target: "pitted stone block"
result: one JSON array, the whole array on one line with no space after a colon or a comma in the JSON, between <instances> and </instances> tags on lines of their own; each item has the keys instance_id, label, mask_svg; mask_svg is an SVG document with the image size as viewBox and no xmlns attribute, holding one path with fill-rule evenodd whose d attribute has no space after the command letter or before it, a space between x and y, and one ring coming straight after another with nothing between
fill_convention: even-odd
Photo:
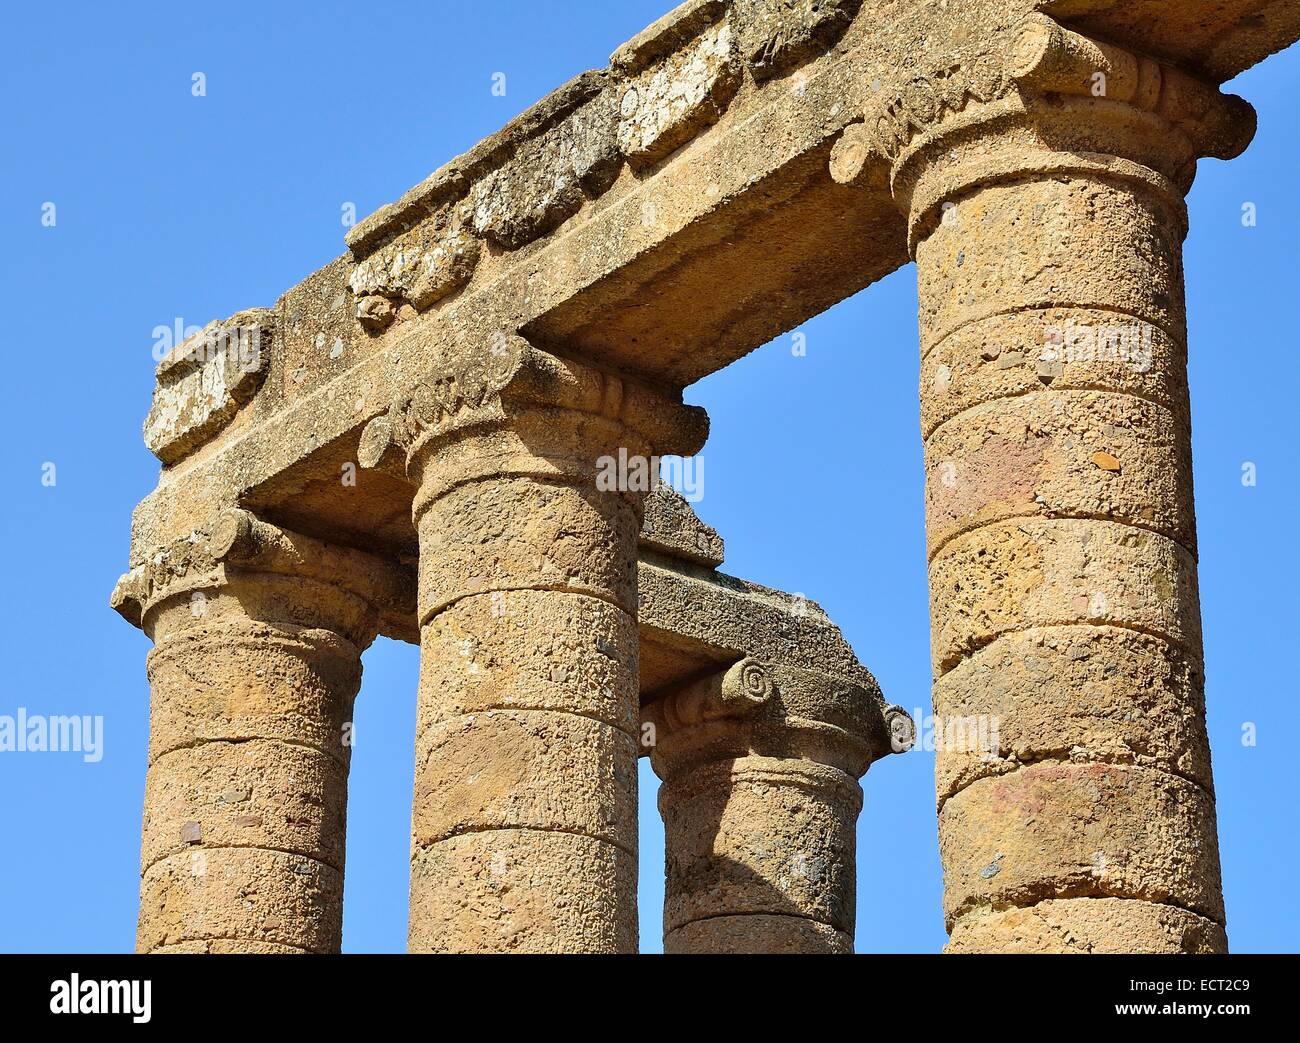
<instances>
[{"instance_id":1,"label":"pitted stone block","mask_svg":"<svg viewBox=\"0 0 1300 1043\"><path fill-rule=\"evenodd\" d=\"M726 16L731 0L686 0L622 45L611 55L610 64L613 69L628 75L639 73L654 63L681 49L707 28Z\"/></svg>"},{"instance_id":2,"label":"pitted stone block","mask_svg":"<svg viewBox=\"0 0 1300 1043\"><path fill-rule=\"evenodd\" d=\"M405 302L421 312L469 281L478 262L481 245L470 229L470 207L463 201L445 205L423 223L399 236L360 263L349 277L349 286L356 296L363 299L372 295Z\"/></svg>"},{"instance_id":3,"label":"pitted stone block","mask_svg":"<svg viewBox=\"0 0 1300 1043\"><path fill-rule=\"evenodd\" d=\"M385 205L352 227L345 235L345 240L354 257L361 260L402 233L409 230L447 204L463 198L468 190L468 184L459 159L446 164L402 195L399 200Z\"/></svg>"},{"instance_id":4,"label":"pitted stone block","mask_svg":"<svg viewBox=\"0 0 1300 1043\"><path fill-rule=\"evenodd\" d=\"M725 110L741 82L731 21L723 20L705 28L689 44L645 66L641 64L652 50L643 50L626 58L628 69L636 71L623 86L619 104L618 142L623 152L635 166L649 166L663 159L715 122Z\"/></svg>"},{"instance_id":5,"label":"pitted stone block","mask_svg":"<svg viewBox=\"0 0 1300 1043\"><path fill-rule=\"evenodd\" d=\"M735 0L737 22L741 26L740 47L756 80L761 81L788 73L833 45L845 31L862 4L862 0Z\"/></svg>"},{"instance_id":6,"label":"pitted stone block","mask_svg":"<svg viewBox=\"0 0 1300 1043\"><path fill-rule=\"evenodd\" d=\"M600 195L616 177L621 161L615 138L615 100L602 72L591 72L581 77L574 90L587 98L541 132L517 143L509 157L474 183L471 193L474 231L505 248L516 249L555 229L580 209L587 195Z\"/></svg>"},{"instance_id":7,"label":"pitted stone block","mask_svg":"<svg viewBox=\"0 0 1300 1043\"><path fill-rule=\"evenodd\" d=\"M666 483L659 482L646 499L645 516L640 539L641 546L712 567L720 566L724 560L724 540L714 529L700 521L685 498Z\"/></svg>"},{"instance_id":8,"label":"pitted stone block","mask_svg":"<svg viewBox=\"0 0 1300 1043\"><path fill-rule=\"evenodd\" d=\"M157 366L157 382L152 405L143 427L147 447L166 464L174 463L211 438L232 419L242 405L250 400L265 377L275 323L275 313L266 309L249 309L223 321L213 322L172 350Z\"/></svg>"},{"instance_id":9,"label":"pitted stone block","mask_svg":"<svg viewBox=\"0 0 1300 1043\"><path fill-rule=\"evenodd\" d=\"M945 951L952 954L985 953L1059 953L1098 954L1142 953L1197 954L1226 953L1227 945L1224 928L1210 919L1174 906L1136 900L1091 897L1087 898L1045 900L1028 907L973 913L958 924Z\"/></svg>"}]
</instances>

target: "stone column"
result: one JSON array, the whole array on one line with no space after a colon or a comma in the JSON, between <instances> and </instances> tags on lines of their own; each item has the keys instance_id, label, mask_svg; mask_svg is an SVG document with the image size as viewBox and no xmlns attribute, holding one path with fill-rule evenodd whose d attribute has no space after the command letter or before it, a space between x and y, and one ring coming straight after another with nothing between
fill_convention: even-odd
<instances>
[{"instance_id":1,"label":"stone column","mask_svg":"<svg viewBox=\"0 0 1300 1043\"><path fill-rule=\"evenodd\" d=\"M911 746L912 721L897 707L885 707L878 691L812 671L770 666L746 658L724 671L693 682L651 704L645 711L653 739L652 766L663 781L658 801L665 825L666 867L663 950L667 953L852 953L855 918L855 829L863 798L858 780L877 757L894 750Z\"/></svg>"},{"instance_id":2,"label":"stone column","mask_svg":"<svg viewBox=\"0 0 1300 1043\"><path fill-rule=\"evenodd\" d=\"M346 801L353 701L361 680L360 654L374 638L379 613L413 598L392 582L391 569L371 556L280 530L236 509L222 516L209 539L182 540L118 582L113 605L150 635L151 726L143 828L141 904L136 948L145 953L337 953L341 938Z\"/></svg>"},{"instance_id":3,"label":"stone column","mask_svg":"<svg viewBox=\"0 0 1300 1043\"><path fill-rule=\"evenodd\" d=\"M694 453L708 432L704 414L611 375L541 352L517 337L480 353L451 354L412 394L367 430L361 462L376 462L392 441L406 450L407 471L417 490L412 512L419 535L419 606L421 662L416 751L409 948L418 952L633 952L637 946L636 898L638 710L637 541L655 453Z\"/></svg>"},{"instance_id":4,"label":"stone column","mask_svg":"<svg viewBox=\"0 0 1300 1043\"><path fill-rule=\"evenodd\" d=\"M1204 720L1202 646L1197 588L1181 245L1188 228L1184 199L1200 156L1230 158L1244 149L1255 129L1251 107L1171 68L1074 34L1037 15L989 54L934 79L920 78L871 113L856 133L890 161L894 196L906 208L920 285L921 383L933 636L934 708L943 735L936 773L949 951L1207 952L1226 949L1210 760ZM853 151L846 145L832 169L841 178Z\"/></svg>"}]
</instances>

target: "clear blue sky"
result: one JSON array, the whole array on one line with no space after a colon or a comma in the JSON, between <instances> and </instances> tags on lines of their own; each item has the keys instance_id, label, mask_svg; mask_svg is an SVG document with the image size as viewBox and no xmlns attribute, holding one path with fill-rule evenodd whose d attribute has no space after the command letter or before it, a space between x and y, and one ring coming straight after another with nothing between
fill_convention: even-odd
<instances>
[{"instance_id":1,"label":"clear blue sky","mask_svg":"<svg viewBox=\"0 0 1300 1043\"><path fill-rule=\"evenodd\" d=\"M127 564L130 509L155 486L158 466L139 436L153 381L152 330L160 324L198 324L273 301L282 291L343 250L342 204L368 214L579 71L604 65L612 49L664 12L671 0L375 3L310 3L13 4L6 19L9 50L0 72L7 157L0 170L6 312L3 463L6 486L1 712L103 714L106 746L98 764L72 754L0 753L0 951L128 951L133 943L148 711L144 637L107 608L108 591ZM1229 164L1204 162L1191 198L1192 233L1187 246L1196 473L1211 731L1231 944L1237 951L1295 951L1300 928L1296 799L1297 673L1297 293L1300 52L1292 51L1241 77L1235 88L1260 109L1260 133L1246 156ZM687 391L713 418L701 515L727 537L728 572L820 600L895 703L929 707L928 608L924 564L914 274L911 266L805 325L807 357L793 357L786 336ZM366 654L351 791L344 945L348 951L400 951L404 944L416 649L381 641ZM917 752L883 762L868 776L859 836L859 951L936 951L943 943L931 755ZM642 946L658 950L663 841L648 770L642 784ZM1257 464L1258 485L1242 487L1242 463ZM1258 205L1258 226L1242 227L1244 202ZM41 227L43 203L57 204L56 227ZM207 97L191 96L194 72L206 73ZM1243 722L1257 725L1258 745L1242 746ZM507 73L506 97L491 94L493 73ZM57 485L42 485L44 463L55 463Z\"/></svg>"}]
</instances>

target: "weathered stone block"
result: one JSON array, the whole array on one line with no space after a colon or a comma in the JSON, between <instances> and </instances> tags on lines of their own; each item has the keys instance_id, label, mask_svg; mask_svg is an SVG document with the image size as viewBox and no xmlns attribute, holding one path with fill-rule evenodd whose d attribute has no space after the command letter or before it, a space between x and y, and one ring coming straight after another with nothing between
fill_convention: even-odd
<instances>
[{"instance_id":1,"label":"weathered stone block","mask_svg":"<svg viewBox=\"0 0 1300 1043\"><path fill-rule=\"evenodd\" d=\"M621 165L615 134L615 96L606 85L604 73L588 73L575 82L569 93L587 98L536 134L518 141L506 159L475 182L471 192L474 231L508 249L516 249L555 229L580 209L588 193L595 196L607 189Z\"/></svg>"},{"instance_id":2,"label":"weathered stone block","mask_svg":"<svg viewBox=\"0 0 1300 1043\"><path fill-rule=\"evenodd\" d=\"M640 519L626 499L568 485L543 485L525 477L454 488L420 522L421 623L464 594L511 590L524 586L566 590L614 599L629 612L635 607L636 571L635 548ZM602 537L611 530L619 534L617 540ZM531 519L525 532L521 532L521 519Z\"/></svg>"},{"instance_id":3,"label":"weathered stone block","mask_svg":"<svg viewBox=\"0 0 1300 1043\"><path fill-rule=\"evenodd\" d=\"M248 955L310 955L309 951L300 947L273 942L258 942L239 939L208 939L183 942L158 946L150 951L157 955L195 955L204 954L227 955L231 954Z\"/></svg>"},{"instance_id":4,"label":"weathered stone block","mask_svg":"<svg viewBox=\"0 0 1300 1043\"><path fill-rule=\"evenodd\" d=\"M603 723L631 736L639 724L635 706L617 699L616 694L637 688L636 656L615 652L637 648L637 620L626 611L600 598L581 595L557 596L554 591L518 589L461 598L424 625L421 636L423 688L426 694L417 707L417 735L445 719L500 709L568 711Z\"/></svg>"},{"instance_id":5,"label":"weathered stone block","mask_svg":"<svg viewBox=\"0 0 1300 1043\"><path fill-rule=\"evenodd\" d=\"M232 629L218 637L201 629L164 638L148 657L148 672L153 691L166 693L166 699L155 695L150 738L150 759L196 743L217 740L239 741L257 737L309 744L343 761L349 752L341 739L351 703L338 697L340 691L355 691L361 677L354 648L337 636L323 631L306 631L296 635L281 632L279 628L253 625L243 634ZM256 656L262 677L230 676L230 655L243 656L245 664Z\"/></svg>"},{"instance_id":6,"label":"weathered stone block","mask_svg":"<svg viewBox=\"0 0 1300 1043\"><path fill-rule=\"evenodd\" d=\"M933 345L923 357L921 369L923 435L928 438L940 424L975 406L1046 389L1112 391L1151 401L1171 411L1182 429L1189 425L1185 347L1162 329L1115 312L1098 309L1045 308L994 315L965 325Z\"/></svg>"},{"instance_id":7,"label":"weathered stone block","mask_svg":"<svg viewBox=\"0 0 1300 1043\"><path fill-rule=\"evenodd\" d=\"M401 235L359 263L348 280L350 289L359 298L375 295L408 303L418 311L424 310L462 286L472 275L478 262L481 246L469 227L471 216L468 204L461 202L446 205L415 228Z\"/></svg>"},{"instance_id":8,"label":"weathered stone block","mask_svg":"<svg viewBox=\"0 0 1300 1043\"><path fill-rule=\"evenodd\" d=\"M1015 517L1104 517L1159 532L1195 552L1195 532L1191 480L1190 437L1184 422L1161 407L1130 395L1101 392L1043 390L974 407L939 427L925 443L927 536L931 555L953 537L987 523Z\"/></svg>"},{"instance_id":9,"label":"weathered stone block","mask_svg":"<svg viewBox=\"0 0 1300 1043\"><path fill-rule=\"evenodd\" d=\"M950 799L940 813L940 849L945 879L945 910L950 926L967 910L1029 905L1042 899L1089 897L1130 898L1179 906L1220 923L1224 918L1212 796L1187 780L1153 769L1113 765L1046 762L1025 767L1009 775L978 781Z\"/></svg>"},{"instance_id":10,"label":"weathered stone block","mask_svg":"<svg viewBox=\"0 0 1300 1043\"><path fill-rule=\"evenodd\" d=\"M740 84L740 75L731 23L725 19L706 28L686 46L643 68L641 64L652 50L627 56L627 68L635 73L623 87L619 104L618 143L623 152L636 167L654 164L682 146L721 116Z\"/></svg>"},{"instance_id":11,"label":"weathered stone block","mask_svg":"<svg viewBox=\"0 0 1300 1043\"><path fill-rule=\"evenodd\" d=\"M1088 622L1132 627L1163 636L1186 650L1200 650L1201 632L1195 562L1185 548L1163 536L1108 520L1032 519L994 523L949 541L930 566L933 662L937 674L945 673L964 657L1007 632L1039 626Z\"/></svg>"},{"instance_id":12,"label":"weathered stone block","mask_svg":"<svg viewBox=\"0 0 1300 1043\"><path fill-rule=\"evenodd\" d=\"M973 911L958 922L944 951L955 954L977 953L1174 954L1211 954L1228 952L1224 928L1212 920L1174 906L1135 900L1106 898L1047 899L1029 907L995 911Z\"/></svg>"},{"instance_id":13,"label":"weathered stone block","mask_svg":"<svg viewBox=\"0 0 1300 1043\"><path fill-rule=\"evenodd\" d=\"M844 33L863 0L735 0L736 19L740 27L740 48L756 80L761 81L787 73L829 48Z\"/></svg>"},{"instance_id":14,"label":"weathered stone block","mask_svg":"<svg viewBox=\"0 0 1300 1043\"><path fill-rule=\"evenodd\" d=\"M731 0L685 0L615 50L610 59L611 68L626 74L640 72L654 62L682 48L707 28L726 16Z\"/></svg>"},{"instance_id":15,"label":"weathered stone block","mask_svg":"<svg viewBox=\"0 0 1300 1043\"><path fill-rule=\"evenodd\" d=\"M724 560L724 541L714 529L700 521L683 496L665 483L660 481L646 498L644 520L640 540L641 546L712 567L720 566Z\"/></svg>"},{"instance_id":16,"label":"weathered stone block","mask_svg":"<svg viewBox=\"0 0 1300 1043\"><path fill-rule=\"evenodd\" d=\"M176 347L159 363L152 407L143 426L146 446L166 464L174 463L211 438L232 419L242 405L250 400L266 374L275 322L275 313L266 309L251 309L211 324Z\"/></svg>"},{"instance_id":17,"label":"weathered stone block","mask_svg":"<svg viewBox=\"0 0 1300 1043\"><path fill-rule=\"evenodd\" d=\"M664 954L716 955L805 955L853 954L853 936L824 923L796 916L757 914L718 916L702 921L693 921L664 935Z\"/></svg>"},{"instance_id":18,"label":"weathered stone block","mask_svg":"<svg viewBox=\"0 0 1300 1043\"><path fill-rule=\"evenodd\" d=\"M511 829L464 834L415 851L412 859L409 952L625 953L637 951L636 856L604 841L562 832Z\"/></svg>"},{"instance_id":19,"label":"weathered stone block","mask_svg":"<svg viewBox=\"0 0 1300 1043\"><path fill-rule=\"evenodd\" d=\"M715 762L662 785L658 803L665 822L667 886L664 925L668 933L689 923L723 914L799 915L852 934L855 912L855 821L861 806L861 791L856 782L840 770L812 762L755 756Z\"/></svg>"},{"instance_id":20,"label":"weathered stone block","mask_svg":"<svg viewBox=\"0 0 1300 1043\"><path fill-rule=\"evenodd\" d=\"M1186 326L1181 251L1177 249L1179 201L1097 180L1048 178L1025 186L995 184L952 205L943 221L915 249L921 287L919 314L923 345L932 345L967 323L1060 301L1062 272L1070 272L1071 286L1067 304L1110 310L1113 322L1137 320L1174 332Z\"/></svg>"},{"instance_id":21,"label":"weathered stone block","mask_svg":"<svg viewBox=\"0 0 1300 1043\"><path fill-rule=\"evenodd\" d=\"M416 780L413 809L413 840L423 846L457 835L491 829L519 828L556 831L593 837L634 852L637 840L637 744L631 736L578 713L519 710L493 711L444 720L416 736Z\"/></svg>"},{"instance_id":22,"label":"weathered stone block","mask_svg":"<svg viewBox=\"0 0 1300 1043\"><path fill-rule=\"evenodd\" d=\"M353 226L345 235L345 241L355 259L360 261L400 234L413 228L426 218L433 215L448 204L464 198L469 186L458 160L453 160L437 170L405 193L396 201L385 205Z\"/></svg>"},{"instance_id":23,"label":"weathered stone block","mask_svg":"<svg viewBox=\"0 0 1300 1043\"><path fill-rule=\"evenodd\" d=\"M151 866L143 876L141 887L141 912L136 945L141 953L180 943L230 940L257 945L283 945L318 953L337 951L337 927L341 922L342 874L336 869L310 858L285 852L252 848L211 849L176 853Z\"/></svg>"},{"instance_id":24,"label":"weathered stone block","mask_svg":"<svg viewBox=\"0 0 1300 1043\"><path fill-rule=\"evenodd\" d=\"M1205 731L1203 671L1200 661L1162 638L1119 627L1082 625L1033 629L1002 636L934 682L937 795L940 803L979 778L1012 772L1024 764L1051 758L1076 762L1108 762L1154 767L1182 776L1213 792L1209 747Z\"/></svg>"},{"instance_id":25,"label":"weathered stone block","mask_svg":"<svg viewBox=\"0 0 1300 1043\"><path fill-rule=\"evenodd\" d=\"M290 742L263 739L240 742L213 742L171 752L151 765L146 787L142 863L145 868L164 857L186 849L190 842L224 848L242 847L271 848L308 852L339 871L343 870L346 808L346 765L316 750ZM198 837L186 838L182 825L195 823Z\"/></svg>"}]
</instances>

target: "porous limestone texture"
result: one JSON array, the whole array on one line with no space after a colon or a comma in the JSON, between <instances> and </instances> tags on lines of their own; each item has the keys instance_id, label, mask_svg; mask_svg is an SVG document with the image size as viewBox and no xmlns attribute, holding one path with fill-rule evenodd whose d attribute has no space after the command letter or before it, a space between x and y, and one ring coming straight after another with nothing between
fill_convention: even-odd
<instances>
[{"instance_id":1,"label":"porous limestone texture","mask_svg":"<svg viewBox=\"0 0 1300 1043\"><path fill-rule=\"evenodd\" d=\"M1235 156L1254 129L1247 107L1174 69L1078 35L1039 15L1021 25L1000 78L965 104L937 103L922 131L879 117L895 195L906 208L918 271L936 720L989 721L990 743L948 743L936 754L940 841L951 951L1219 951L1225 944L1213 790L1206 736L1186 373L1186 332L1181 247L1187 229L1184 199L1198 155Z\"/></svg>"},{"instance_id":2,"label":"porous limestone texture","mask_svg":"<svg viewBox=\"0 0 1300 1043\"><path fill-rule=\"evenodd\" d=\"M1116 898L1047 899L1027 907L975 914L963 918L954 930L946 951L952 953L1039 953L1112 954L1135 953L1168 954L1212 954L1225 952L1227 944L1224 929L1219 923L1171 905Z\"/></svg>"},{"instance_id":3,"label":"porous limestone texture","mask_svg":"<svg viewBox=\"0 0 1300 1043\"><path fill-rule=\"evenodd\" d=\"M118 604L138 617L155 644L148 658L151 718L141 861L141 907L137 943L139 951L337 952L340 946L347 790L353 700L361 681L360 654L375 636L380 603L399 594L374 581L369 555L334 549L234 511L222 517L207 542L176 548L119 589Z\"/></svg>"},{"instance_id":4,"label":"porous limestone texture","mask_svg":"<svg viewBox=\"0 0 1300 1043\"><path fill-rule=\"evenodd\" d=\"M265 309L252 309L220 322L214 322L181 343L159 361L153 403L144 425L145 444L166 464L179 460L226 425L255 394L266 375L268 359L264 355L273 343L275 314Z\"/></svg>"},{"instance_id":5,"label":"porous limestone texture","mask_svg":"<svg viewBox=\"0 0 1300 1043\"><path fill-rule=\"evenodd\" d=\"M582 72L346 233L346 251L273 302L209 324L161 360L144 434L162 473L132 517L130 560L111 603L154 641L139 948L157 952L330 951L338 948L350 707L359 683L359 653L377 633L422 645L412 859L411 948L422 951L628 951L635 948L635 758L648 754L661 777L670 851L665 946L671 951L847 951L852 945L853 824L868 763L911 744L912 721L886 704L842 634L814 603L722 574L723 542L679 497L634 485L600 486L598 459L696 451L705 439L704 415L681 404L684 389L915 259L920 285L921 385L935 710L944 741L935 777L951 951L1222 951L1226 946L1204 702L1181 259L1186 195L1202 157L1233 158L1253 135L1254 110L1217 86L1300 37L1300 0L687 0L615 51L604 68ZM743 663L772 679L767 699L735 702ZM385 83L364 86L382 125Z\"/></svg>"},{"instance_id":6,"label":"porous limestone texture","mask_svg":"<svg viewBox=\"0 0 1300 1043\"><path fill-rule=\"evenodd\" d=\"M412 514L420 538L418 616L421 629L421 669L417 725L409 945L414 952L634 952L637 947L636 893L638 712L637 545L648 488L600 488L601 461L617 455L692 452L701 445L708 425L703 414L616 378L548 355L517 338L496 355L448 359L390 411L383 423L403 448L416 492Z\"/></svg>"},{"instance_id":7,"label":"porous limestone texture","mask_svg":"<svg viewBox=\"0 0 1300 1043\"><path fill-rule=\"evenodd\" d=\"M863 803L858 780L877 757L911 747L911 721L898 707L886 707L870 675L857 682L812 670L768 665L747 657L725 669L673 689L645 709L653 768L664 781L658 797L667 842L663 950L668 953L848 953L853 949L856 891L856 822Z\"/></svg>"}]
</instances>

